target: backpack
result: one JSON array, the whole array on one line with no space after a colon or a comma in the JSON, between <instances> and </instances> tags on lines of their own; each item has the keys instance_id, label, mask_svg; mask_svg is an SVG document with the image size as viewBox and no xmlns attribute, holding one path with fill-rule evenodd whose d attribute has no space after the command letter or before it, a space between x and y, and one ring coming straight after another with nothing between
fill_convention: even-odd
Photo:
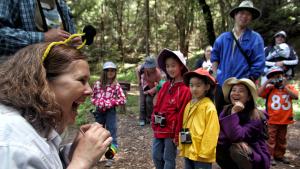
<instances>
[{"instance_id":1,"label":"backpack","mask_svg":"<svg viewBox=\"0 0 300 169\"><path fill-rule=\"evenodd\" d=\"M262 138L266 140L270 139L269 138L268 125L268 116L266 111L263 111L263 116L262 121L263 125Z\"/></svg>"}]
</instances>

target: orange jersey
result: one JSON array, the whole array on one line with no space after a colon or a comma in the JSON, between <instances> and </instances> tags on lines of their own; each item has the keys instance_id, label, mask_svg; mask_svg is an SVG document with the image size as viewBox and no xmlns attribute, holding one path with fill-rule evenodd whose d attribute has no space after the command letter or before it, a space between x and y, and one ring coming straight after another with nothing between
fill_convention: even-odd
<instances>
[{"instance_id":1,"label":"orange jersey","mask_svg":"<svg viewBox=\"0 0 300 169\"><path fill-rule=\"evenodd\" d=\"M278 89L273 86L271 87L267 87L263 92L260 97L266 98L267 104L267 111L269 115L269 118L268 123L271 124L290 124L294 122L293 117L293 112L292 99L285 89ZM290 90L296 93L298 93L295 88L291 85L286 85Z\"/></svg>"}]
</instances>

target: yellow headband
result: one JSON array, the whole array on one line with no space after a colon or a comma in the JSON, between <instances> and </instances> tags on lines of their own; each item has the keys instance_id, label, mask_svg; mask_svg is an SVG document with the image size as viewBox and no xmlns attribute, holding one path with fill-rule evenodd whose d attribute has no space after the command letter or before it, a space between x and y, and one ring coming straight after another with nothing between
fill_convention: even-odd
<instances>
[{"instance_id":1,"label":"yellow headband","mask_svg":"<svg viewBox=\"0 0 300 169\"><path fill-rule=\"evenodd\" d=\"M50 43L46 49L43 55L42 59L43 63L44 61L48 55L52 47L58 45L65 44L67 45L70 41L76 37L80 37L85 35L85 33L79 33L77 34L73 34L67 39L63 41L55 42ZM86 43L86 39L85 39L80 46L77 47L77 49L81 49Z\"/></svg>"}]
</instances>

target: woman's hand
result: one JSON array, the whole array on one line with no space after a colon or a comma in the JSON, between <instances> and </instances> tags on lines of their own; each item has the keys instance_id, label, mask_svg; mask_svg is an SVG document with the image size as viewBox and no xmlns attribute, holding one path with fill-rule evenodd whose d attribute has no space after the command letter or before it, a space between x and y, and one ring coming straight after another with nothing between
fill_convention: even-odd
<instances>
[{"instance_id":1,"label":"woman's hand","mask_svg":"<svg viewBox=\"0 0 300 169\"><path fill-rule=\"evenodd\" d=\"M233 103L235 105L232 107L231 114L233 114L239 112L241 112L244 108L244 104L242 102L238 101Z\"/></svg>"},{"instance_id":2,"label":"woman's hand","mask_svg":"<svg viewBox=\"0 0 300 169\"><path fill-rule=\"evenodd\" d=\"M80 130L84 133L79 133L76 138L72 146L73 152L72 149L70 153L71 157L71 161L68 167L69 168L82 168L80 169L87 168L91 168L100 158L106 151L112 140L112 137L110 137L110 133L105 129L98 123L95 123L86 125L80 127Z\"/></svg>"},{"instance_id":3,"label":"woman's hand","mask_svg":"<svg viewBox=\"0 0 300 169\"><path fill-rule=\"evenodd\" d=\"M236 144L238 147L249 155L253 154L252 153L252 150L247 143L243 142L238 143Z\"/></svg>"}]
</instances>

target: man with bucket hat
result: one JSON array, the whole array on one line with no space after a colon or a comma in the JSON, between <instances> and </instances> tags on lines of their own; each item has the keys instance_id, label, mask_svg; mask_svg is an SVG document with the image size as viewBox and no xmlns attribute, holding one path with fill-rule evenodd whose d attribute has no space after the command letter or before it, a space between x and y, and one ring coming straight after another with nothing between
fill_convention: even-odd
<instances>
[{"instance_id":1,"label":"man with bucket hat","mask_svg":"<svg viewBox=\"0 0 300 169\"><path fill-rule=\"evenodd\" d=\"M231 32L226 32L221 34L216 40L213 46L211 57L211 61L213 64L213 70L216 75L216 78L218 82L215 99L216 104L219 115L225 103L221 87L226 79L231 77L242 78L248 78L254 81L259 78L263 71L265 63L264 48L264 43L262 38L259 33L252 30L248 27L252 20L259 18L261 14L260 10L254 7L252 1L246 0L241 2L239 6L232 9L230 15L234 20L234 27Z\"/></svg>"}]
</instances>

